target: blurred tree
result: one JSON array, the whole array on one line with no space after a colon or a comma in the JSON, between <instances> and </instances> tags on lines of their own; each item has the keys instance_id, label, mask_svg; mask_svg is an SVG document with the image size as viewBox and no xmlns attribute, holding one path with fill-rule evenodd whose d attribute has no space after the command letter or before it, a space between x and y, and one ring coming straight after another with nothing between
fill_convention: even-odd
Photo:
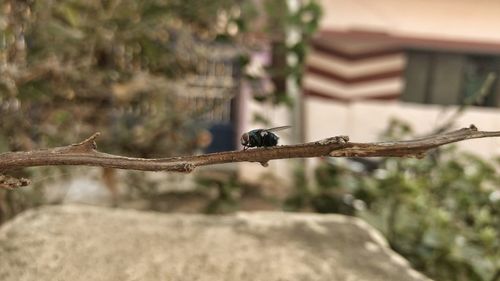
<instances>
[{"instance_id":1,"label":"blurred tree","mask_svg":"<svg viewBox=\"0 0 500 281\"><path fill-rule=\"evenodd\" d=\"M195 132L198 128L192 120L202 112L190 110L188 85L180 78L189 73L196 73L199 62L206 60L209 54L204 48L220 33L226 31L218 23L221 13L232 8L232 1L193 1L72 0L47 2L25 1L7 1L2 4L4 12L2 34L4 45L1 50L2 66L2 88L0 93L2 122L0 129L0 144L3 150L31 149L38 145L49 146L69 143L99 130L112 133L104 134L103 145L107 150L142 156L179 154L192 152L196 147Z\"/></svg>"},{"instance_id":2,"label":"blurred tree","mask_svg":"<svg viewBox=\"0 0 500 281\"><path fill-rule=\"evenodd\" d=\"M100 149L111 153L147 157L158 157L193 153L199 146L205 146L210 138L202 129L205 124L198 121L220 104L204 102L191 94L205 90L201 87L192 87L193 77L212 69L211 60L239 55L239 47L254 47L271 40L279 33L284 33L289 25L297 26L303 40L286 43L284 37L277 38L288 52L294 53L298 63L286 69L287 74L294 73L299 80L303 65L305 45L318 23L320 11L317 1L304 1L299 10L289 14L284 1L262 1L200 0L55 0L51 1L15 0L0 0L0 117L0 151L12 151L64 145L86 137L96 131L104 132L99 140ZM0 191L0 214L2 196L11 197L6 201L27 203L9 213L15 213L28 206L30 202L39 202L40 191L21 198L23 191L9 192ZM55 172L44 168L30 171L33 179ZM222 93L218 87L215 96L224 96L222 101L227 101L227 93ZM216 48L222 44L236 48L236 52L230 48ZM249 60L242 56L239 64L243 64ZM220 73L218 68L213 68L215 73ZM104 181L111 183L113 178Z\"/></svg>"},{"instance_id":3,"label":"blurred tree","mask_svg":"<svg viewBox=\"0 0 500 281\"><path fill-rule=\"evenodd\" d=\"M86 137L96 131L104 132L99 142L101 149L112 153L145 157L158 157L193 153L198 147L208 145L204 121L208 112L213 111L223 103L227 104L237 86L226 78L233 69L223 62L238 57L236 37L240 34L231 27L238 21L242 27L247 13L242 13L239 1L221 0L56 0L52 1L2 0L0 6L0 151L14 151L64 145ZM0 221L28 206L40 203L40 192L32 192L26 189L26 193L0 191ZM205 76L209 70L212 77L221 78L222 82L215 81L211 91L213 102L200 101L199 93L204 93L206 82L192 86L194 78ZM45 177L48 170L44 168L32 172ZM222 60L222 67L215 67Z\"/></svg>"}]
</instances>

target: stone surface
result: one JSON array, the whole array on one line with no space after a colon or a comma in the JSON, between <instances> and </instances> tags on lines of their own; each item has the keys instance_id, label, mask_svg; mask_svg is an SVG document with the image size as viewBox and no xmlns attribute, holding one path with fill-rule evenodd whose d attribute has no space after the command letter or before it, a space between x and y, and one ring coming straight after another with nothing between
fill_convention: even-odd
<instances>
[{"instance_id":1,"label":"stone surface","mask_svg":"<svg viewBox=\"0 0 500 281\"><path fill-rule=\"evenodd\" d=\"M429 280L410 268L407 261L389 249L386 242L375 230L359 219L337 215L326 215L270 212L242 213L229 216L177 215L83 206L66 206L46 207L25 212L0 228L0 280L212 280L371 280Z\"/></svg>"}]
</instances>

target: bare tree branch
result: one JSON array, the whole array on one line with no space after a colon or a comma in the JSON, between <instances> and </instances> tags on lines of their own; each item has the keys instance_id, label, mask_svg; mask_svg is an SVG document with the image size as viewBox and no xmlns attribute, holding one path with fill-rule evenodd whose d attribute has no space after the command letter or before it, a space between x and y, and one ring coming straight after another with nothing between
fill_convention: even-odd
<instances>
[{"instance_id":1,"label":"bare tree branch","mask_svg":"<svg viewBox=\"0 0 500 281\"><path fill-rule=\"evenodd\" d=\"M472 124L470 127L450 132L408 141L364 143L349 142L348 136L338 136L315 142L295 145L287 145L274 147L224 152L201 155L152 159L136 158L113 155L97 151L96 140L98 133L79 143L61 147L23 152L9 152L0 154L0 171L4 171L35 166L66 165L83 165L149 171L165 171L192 172L196 167L217 164L235 162L258 162L265 166L269 160L280 159L316 157L328 156L333 157L413 157L422 158L428 150L439 146L468 139L491 137L500 137L500 131L488 132L479 130Z\"/></svg>"}]
</instances>

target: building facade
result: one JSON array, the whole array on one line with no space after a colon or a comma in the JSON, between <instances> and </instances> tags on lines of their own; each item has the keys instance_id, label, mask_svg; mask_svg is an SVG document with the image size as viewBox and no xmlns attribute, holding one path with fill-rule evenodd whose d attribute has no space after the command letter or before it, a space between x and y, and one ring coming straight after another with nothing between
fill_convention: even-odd
<instances>
[{"instance_id":1,"label":"building facade","mask_svg":"<svg viewBox=\"0 0 500 281\"><path fill-rule=\"evenodd\" d=\"M456 112L461 104L467 103L471 106L454 121L454 128L467 126L473 123L483 130L498 130L500 125L500 34L494 30L500 25L500 2L482 0L478 1L466 0L407 1L387 0L376 1L360 0L322 0L324 14L319 31L313 39L307 63L307 70L303 81L305 132L307 142L336 134L349 135L353 141L374 141L392 118L400 119L410 124L419 136L430 133ZM484 156L500 155L500 141L495 139L460 143L461 147ZM489 74L495 78L487 89L483 86ZM470 100L480 92L481 99Z\"/></svg>"}]
</instances>

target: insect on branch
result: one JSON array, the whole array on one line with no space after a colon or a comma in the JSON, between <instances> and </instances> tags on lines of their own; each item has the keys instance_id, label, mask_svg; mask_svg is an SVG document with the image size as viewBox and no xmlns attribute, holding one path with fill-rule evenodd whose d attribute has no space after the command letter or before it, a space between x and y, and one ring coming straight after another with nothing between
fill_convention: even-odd
<instances>
[{"instance_id":1,"label":"insect on branch","mask_svg":"<svg viewBox=\"0 0 500 281\"><path fill-rule=\"evenodd\" d=\"M320 157L414 157L421 158L431 149L447 144L475 138L500 137L500 131L480 131L473 124L470 127L414 140L387 142L362 143L350 142L348 136L338 136L314 142L294 145L287 145L257 148L237 151L232 151L190 156L151 159L127 157L98 152L96 142L99 132L79 143L61 147L21 152L8 152L0 154L0 173L20 168L40 166L69 165L81 165L147 171L162 171L191 172L197 167L224 163L241 162L248 162L267 163L271 160L280 159ZM12 187L23 186L29 182L25 179L17 182L11 178L4 177L4 182L15 183L8 186ZM5 186L0 179L0 189Z\"/></svg>"}]
</instances>

